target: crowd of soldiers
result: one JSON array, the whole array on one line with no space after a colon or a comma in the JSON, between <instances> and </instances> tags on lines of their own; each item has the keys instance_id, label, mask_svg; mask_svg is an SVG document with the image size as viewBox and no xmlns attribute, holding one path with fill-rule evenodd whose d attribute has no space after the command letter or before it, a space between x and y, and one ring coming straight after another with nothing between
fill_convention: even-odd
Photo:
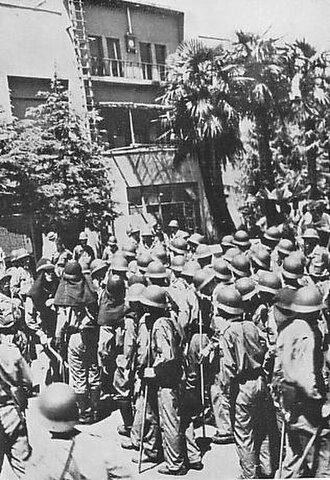
<instances>
[{"instance_id":1,"label":"crowd of soldiers","mask_svg":"<svg viewBox=\"0 0 330 480\"><path fill-rule=\"evenodd\" d=\"M220 243L209 245L200 233L188 234L179 228L178 220L170 221L168 234L147 225L142 229L129 227L126 240L119 242L112 234L102 252L88 242L88 234L81 232L77 246L70 253L52 231L48 236L54 247L37 262L35 276L31 272L28 253L23 249L12 252L10 264L0 278L0 400L0 422L4 425L7 418L6 408L18 413L4 429L7 440L1 456L6 454L17 476L23 476L30 451L25 424L20 414L24 408L7 388L23 382L25 390L32 387L27 365L35 372L40 392L40 407L54 434L69 435L77 421L84 425L100 420L100 399L109 394L119 409L123 420L117 431L122 438L122 448L138 452L132 461L141 465L147 462L161 464L158 473L183 476L188 470L203 470L201 443L196 441L195 430L199 425L205 438L205 424L213 424L217 430L212 439L213 444L235 444L243 478L330 477L330 436L328 299L330 286L328 232L316 228L311 221L303 223L296 238L283 238L283 231L275 226L266 229L259 238L251 239L245 229L223 237ZM65 460L63 469L71 463Z\"/></svg>"}]
</instances>

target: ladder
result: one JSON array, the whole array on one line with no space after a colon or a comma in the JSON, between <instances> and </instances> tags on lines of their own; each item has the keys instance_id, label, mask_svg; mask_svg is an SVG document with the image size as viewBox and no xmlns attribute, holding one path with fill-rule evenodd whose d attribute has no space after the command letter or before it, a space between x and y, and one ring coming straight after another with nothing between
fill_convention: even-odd
<instances>
[{"instance_id":1,"label":"ladder","mask_svg":"<svg viewBox=\"0 0 330 480\"><path fill-rule=\"evenodd\" d=\"M97 124L95 114L95 102L91 74L91 59L89 46L89 42L86 29L86 24L84 14L84 9L83 0L68 0L68 4L69 14L73 30L73 40L79 75L84 93L84 101L87 111L91 113L89 121L89 126L90 136L92 140L97 140Z\"/></svg>"}]
</instances>

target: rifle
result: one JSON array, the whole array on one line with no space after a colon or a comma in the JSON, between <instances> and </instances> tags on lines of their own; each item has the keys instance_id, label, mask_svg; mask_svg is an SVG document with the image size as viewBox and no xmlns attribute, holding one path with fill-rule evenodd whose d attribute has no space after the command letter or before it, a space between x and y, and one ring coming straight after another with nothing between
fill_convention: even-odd
<instances>
[{"instance_id":1,"label":"rifle","mask_svg":"<svg viewBox=\"0 0 330 480\"><path fill-rule=\"evenodd\" d=\"M141 470L143 452L143 448L144 432L146 419L147 403L148 399L149 387L148 381L145 381L144 390L144 399L143 406L142 419L142 423L140 437L139 455L138 470L138 474L142 473ZM150 365L151 349L151 340L152 328L150 328L149 335L149 339L147 353L147 369Z\"/></svg>"}]
</instances>

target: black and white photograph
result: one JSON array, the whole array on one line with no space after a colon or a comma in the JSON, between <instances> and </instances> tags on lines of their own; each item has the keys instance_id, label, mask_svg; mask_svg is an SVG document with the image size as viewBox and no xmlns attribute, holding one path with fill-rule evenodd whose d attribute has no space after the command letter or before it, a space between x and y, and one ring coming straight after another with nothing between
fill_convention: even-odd
<instances>
[{"instance_id":1,"label":"black and white photograph","mask_svg":"<svg viewBox=\"0 0 330 480\"><path fill-rule=\"evenodd\" d=\"M330 478L330 0L0 0L0 480L158 480L179 477L194 480Z\"/></svg>"}]
</instances>

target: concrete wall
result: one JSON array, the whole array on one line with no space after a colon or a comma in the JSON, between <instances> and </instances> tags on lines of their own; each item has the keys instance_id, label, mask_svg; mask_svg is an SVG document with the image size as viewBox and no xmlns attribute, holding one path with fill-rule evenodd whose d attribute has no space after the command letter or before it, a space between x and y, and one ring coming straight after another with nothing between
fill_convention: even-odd
<instances>
[{"instance_id":1,"label":"concrete wall","mask_svg":"<svg viewBox=\"0 0 330 480\"><path fill-rule=\"evenodd\" d=\"M55 70L59 78L68 79L72 98L72 104L77 112L81 114L84 104L84 94L79 78L73 46L67 30L70 25L69 19L62 0L47 0L43 2L32 0L8 0L0 2L0 105L10 116L10 106L7 80L8 76L49 79L53 78Z\"/></svg>"}]
</instances>

